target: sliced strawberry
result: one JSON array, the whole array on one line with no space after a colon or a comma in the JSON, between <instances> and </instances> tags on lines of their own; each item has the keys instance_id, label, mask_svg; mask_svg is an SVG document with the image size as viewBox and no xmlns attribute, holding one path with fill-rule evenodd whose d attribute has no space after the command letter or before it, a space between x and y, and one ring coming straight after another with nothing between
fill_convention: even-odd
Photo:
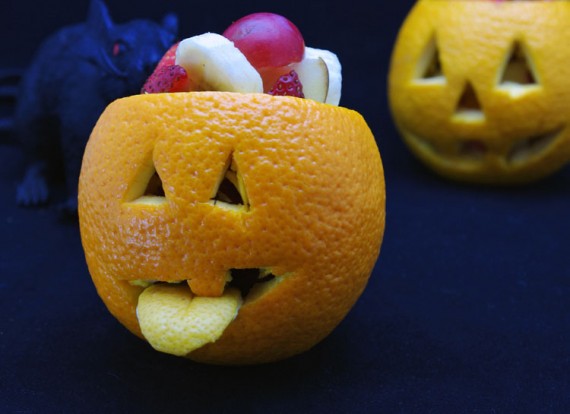
<instances>
[{"instance_id":1,"label":"sliced strawberry","mask_svg":"<svg viewBox=\"0 0 570 414\"><path fill-rule=\"evenodd\" d=\"M178 65L171 65L167 66L158 67L147 80L141 90L142 93L180 92L189 91L190 87L190 82L187 73L183 67Z\"/></svg>"},{"instance_id":2,"label":"sliced strawberry","mask_svg":"<svg viewBox=\"0 0 570 414\"><path fill-rule=\"evenodd\" d=\"M280 77L268 93L268 94L276 96L292 96L302 98L304 98L303 89L302 85L296 72L293 70L287 74Z\"/></svg>"},{"instance_id":3,"label":"sliced strawberry","mask_svg":"<svg viewBox=\"0 0 570 414\"><path fill-rule=\"evenodd\" d=\"M176 42L176 43L172 45L162 57L158 64L157 65L155 70L165 66L170 66L175 65L176 50L177 50L179 43L180 42Z\"/></svg>"}]
</instances>

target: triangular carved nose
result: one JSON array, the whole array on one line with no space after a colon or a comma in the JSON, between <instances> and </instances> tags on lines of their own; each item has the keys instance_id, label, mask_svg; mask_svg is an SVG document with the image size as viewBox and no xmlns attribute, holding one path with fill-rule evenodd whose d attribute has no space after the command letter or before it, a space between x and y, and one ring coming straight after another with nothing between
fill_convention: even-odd
<instances>
[{"instance_id":1,"label":"triangular carved nose","mask_svg":"<svg viewBox=\"0 0 570 414\"><path fill-rule=\"evenodd\" d=\"M465 85L456 107L454 116L456 120L467 122L479 122L484 120L485 116L480 102L476 92L472 84L468 81Z\"/></svg>"}]
</instances>

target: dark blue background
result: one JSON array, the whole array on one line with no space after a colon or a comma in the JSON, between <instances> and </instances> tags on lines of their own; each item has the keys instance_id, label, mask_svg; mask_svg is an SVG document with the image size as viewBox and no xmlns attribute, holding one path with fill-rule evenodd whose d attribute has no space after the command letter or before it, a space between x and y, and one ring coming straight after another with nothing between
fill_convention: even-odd
<instances>
[{"instance_id":1,"label":"dark blue background","mask_svg":"<svg viewBox=\"0 0 570 414\"><path fill-rule=\"evenodd\" d=\"M282 362L255 367L231 368L206 366L156 352L128 332L104 309L86 270L77 224L62 221L53 208L23 209L15 206L15 187L24 170L19 148L0 145L0 412L82 412L129 413L160 412L280 412L493 413L559 413L570 411L570 168L534 185L507 189L460 185L438 178L413 159L394 130L386 102L386 77L391 50L399 27L414 2L409 0L395 2L353 1L268 2L126 1L109 1L110 12L118 22L140 17L158 19L169 10L180 15L182 38L207 31L221 32L234 19L255 11L272 11L286 15L300 27L308 45L336 51L343 64L344 83L342 105L362 112L374 133L383 157L387 186L387 225L381 255L368 286L356 306L333 334L307 353ZM88 0L30 2L7 0L0 7L0 67L25 67L41 39L62 26L83 20Z\"/></svg>"}]
</instances>

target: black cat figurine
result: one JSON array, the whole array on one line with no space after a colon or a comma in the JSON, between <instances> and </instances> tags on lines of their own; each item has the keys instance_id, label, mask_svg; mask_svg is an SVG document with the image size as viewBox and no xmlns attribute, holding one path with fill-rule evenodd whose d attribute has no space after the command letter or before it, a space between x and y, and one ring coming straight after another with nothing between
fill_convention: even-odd
<instances>
[{"instance_id":1,"label":"black cat figurine","mask_svg":"<svg viewBox=\"0 0 570 414\"><path fill-rule=\"evenodd\" d=\"M63 210L75 214L77 207L77 187L84 148L97 119L109 103L118 98L139 93L142 85L166 50L175 42L178 28L177 16L170 14L165 16L160 24L147 20L135 20L122 24L113 24L105 4L100 0L91 0L87 22L63 28L44 41L23 78L15 113L14 129L28 159L25 175L17 189L17 203L22 206L35 206L47 203L49 198L49 178L53 170L62 167L66 181L67 199L62 206Z\"/></svg>"}]
</instances>

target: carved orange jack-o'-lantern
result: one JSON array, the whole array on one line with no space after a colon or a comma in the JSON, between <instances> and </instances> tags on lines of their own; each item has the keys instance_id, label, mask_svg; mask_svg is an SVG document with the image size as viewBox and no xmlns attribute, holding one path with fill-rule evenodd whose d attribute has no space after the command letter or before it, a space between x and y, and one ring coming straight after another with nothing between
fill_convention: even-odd
<instances>
[{"instance_id":1,"label":"carved orange jack-o'-lantern","mask_svg":"<svg viewBox=\"0 0 570 414\"><path fill-rule=\"evenodd\" d=\"M112 314L132 332L147 339L156 349L204 362L227 364L259 363L280 359L305 351L326 336L340 322L363 291L379 253L384 227L385 190L381 160L372 133L357 112L302 99L255 94L199 92L195 93L141 95L118 100L109 106L101 117L87 145L80 179L79 198L80 229L88 266L99 294Z\"/></svg>"},{"instance_id":2,"label":"carved orange jack-o'-lantern","mask_svg":"<svg viewBox=\"0 0 570 414\"><path fill-rule=\"evenodd\" d=\"M395 122L404 140L415 155L437 172L449 178L482 183L506 183L529 182L543 177L559 169L570 160L570 50L568 42L570 34L570 2L502 2L419 0L403 23L394 48L389 75L389 100Z\"/></svg>"}]
</instances>

